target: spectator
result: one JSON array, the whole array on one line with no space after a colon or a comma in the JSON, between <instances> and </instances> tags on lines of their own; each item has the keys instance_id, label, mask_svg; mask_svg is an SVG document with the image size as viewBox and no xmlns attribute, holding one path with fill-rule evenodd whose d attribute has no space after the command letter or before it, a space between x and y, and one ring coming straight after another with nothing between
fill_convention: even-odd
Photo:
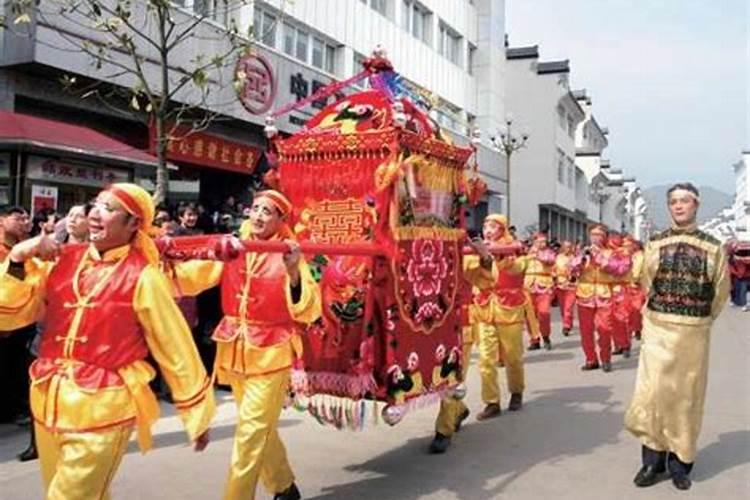
<instances>
[{"instance_id":1,"label":"spectator","mask_svg":"<svg viewBox=\"0 0 750 500\"><path fill-rule=\"evenodd\" d=\"M37 212L33 219L32 224L31 237L41 234L50 235L54 233L55 229L55 224L59 221L59 217L55 210L49 207L41 209Z\"/></svg>"},{"instance_id":2,"label":"spectator","mask_svg":"<svg viewBox=\"0 0 750 500\"><path fill-rule=\"evenodd\" d=\"M197 226L199 215L197 206L193 203L188 203L181 206L178 210L178 218L179 224L174 233L175 236L182 236L203 234L203 231L199 228Z\"/></svg>"},{"instance_id":3,"label":"spectator","mask_svg":"<svg viewBox=\"0 0 750 500\"><path fill-rule=\"evenodd\" d=\"M63 241L67 243L86 243L89 239L88 215L92 207L90 203L80 205L76 205L71 208L65 218L65 228L66 236Z\"/></svg>"}]
</instances>

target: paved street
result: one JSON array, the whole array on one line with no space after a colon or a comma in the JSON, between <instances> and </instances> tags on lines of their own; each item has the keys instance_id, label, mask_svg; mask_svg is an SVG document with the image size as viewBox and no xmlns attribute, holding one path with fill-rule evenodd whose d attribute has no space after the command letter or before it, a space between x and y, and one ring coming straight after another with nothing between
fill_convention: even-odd
<instances>
[{"instance_id":1,"label":"paved street","mask_svg":"<svg viewBox=\"0 0 750 500\"><path fill-rule=\"evenodd\" d=\"M637 490L631 482L639 464L639 444L623 431L623 414L633 387L638 357L616 361L614 373L583 373L578 368L582 361L577 335L564 340L556 334L554 350L527 354L527 401L524 411L480 424L472 416L445 456L430 456L425 453L431 437L435 406L410 415L393 429L381 423L360 433L341 432L322 427L292 409L282 415L281 429L304 498L333 499L430 499L553 498L557 499L684 498L740 499L750 496L750 327L750 314L727 308L714 330L707 407L692 491L678 493L668 480L648 490ZM156 430L155 451L142 457L133 443L114 484L114 498L148 500L220 498L230 453L234 418L234 406L226 393L219 393L221 407L212 435L214 439L206 453L194 454L185 444L179 422L167 406ZM13 456L24 447L26 436L14 427L0 425L0 500L40 499L41 487L36 463L19 464ZM480 407L477 370L472 366L468 402L475 415ZM262 492L258 498L270 498Z\"/></svg>"}]
</instances>

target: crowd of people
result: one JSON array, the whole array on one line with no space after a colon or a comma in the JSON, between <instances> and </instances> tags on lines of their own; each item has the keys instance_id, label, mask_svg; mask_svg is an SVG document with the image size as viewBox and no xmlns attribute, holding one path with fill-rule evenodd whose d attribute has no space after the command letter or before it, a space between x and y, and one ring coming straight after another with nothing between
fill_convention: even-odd
<instances>
[{"instance_id":1,"label":"crowd of people","mask_svg":"<svg viewBox=\"0 0 750 500\"><path fill-rule=\"evenodd\" d=\"M214 217L197 205L186 203L171 211L155 206L147 192L132 184L116 184L103 191L92 204L72 207L61 223L53 211L42 211L31 219L22 207L8 207L2 211L0 262L0 380L4 402L2 420L32 424L31 446L20 458L33 459L38 451L47 498L105 497L132 432L144 452L151 447L150 429L160 409L149 386L156 365L197 451L208 446L210 422L215 410L212 373L232 390L238 407L238 422L224 498L252 498L259 480L277 500L301 498L277 428L293 363L301 348L295 325L315 322L321 315L321 293L287 223L293 207L283 194L271 190L257 193L251 205L243 208L230 199ZM471 241L476 254L464 258L464 276L475 289L465 305L466 321L462 334L464 379L473 347L478 347L482 408L476 419L487 420L503 414L498 367L506 367L509 411L521 411L525 386L524 331L528 331L528 350L553 349L551 309L557 303L561 313L560 337L570 336L577 316L584 362L581 370L613 371L613 355L631 356L633 339L642 339L636 394L626 414L626 428L641 440L643 465L634 481L639 486L651 486L668 470L677 489L687 489L701 421L707 371L708 331L729 292L728 262L746 262L744 254L730 254L694 224L700 196L691 184L677 184L667 194L674 227L654 237L645 249L631 236L612 233L601 225L591 225L586 246L566 241L550 245L546 234L536 234L521 251L497 252L506 247L519 248L504 215L490 214L484 221L482 237ZM285 241L286 254L241 253L237 238L224 238L214 260L195 260L163 265L153 236L181 236L215 232L234 233L243 238ZM446 453L457 430L471 413L462 401L448 396L441 403L430 453ZM202 295L214 292L201 306Z\"/></svg>"}]
</instances>

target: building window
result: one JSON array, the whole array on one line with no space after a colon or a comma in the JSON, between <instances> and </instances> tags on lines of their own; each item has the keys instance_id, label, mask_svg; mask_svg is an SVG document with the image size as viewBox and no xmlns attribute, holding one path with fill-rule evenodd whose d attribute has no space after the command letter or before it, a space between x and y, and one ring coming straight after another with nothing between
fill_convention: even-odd
<instances>
[{"instance_id":1,"label":"building window","mask_svg":"<svg viewBox=\"0 0 750 500\"><path fill-rule=\"evenodd\" d=\"M389 0L361 0L362 4L368 5L374 10L386 17L390 17L389 14Z\"/></svg>"},{"instance_id":2,"label":"building window","mask_svg":"<svg viewBox=\"0 0 750 500\"><path fill-rule=\"evenodd\" d=\"M573 165L573 161L569 158L567 158L567 183L568 187L572 189L574 187L575 175L575 170Z\"/></svg>"},{"instance_id":3,"label":"building window","mask_svg":"<svg viewBox=\"0 0 750 500\"><path fill-rule=\"evenodd\" d=\"M416 38L426 43L430 43L430 24L431 12L423 6L414 0L402 0L402 28L410 33Z\"/></svg>"},{"instance_id":4,"label":"building window","mask_svg":"<svg viewBox=\"0 0 750 500\"><path fill-rule=\"evenodd\" d=\"M565 110L562 105L558 105L557 107L557 111L560 129L561 127L564 131L566 128L566 115Z\"/></svg>"},{"instance_id":5,"label":"building window","mask_svg":"<svg viewBox=\"0 0 750 500\"><path fill-rule=\"evenodd\" d=\"M557 171L558 183L563 184L565 183L565 156L564 152L558 149L558 158Z\"/></svg>"},{"instance_id":6,"label":"building window","mask_svg":"<svg viewBox=\"0 0 750 500\"><path fill-rule=\"evenodd\" d=\"M335 49L332 45L327 43L319 37L314 37L312 47L312 65L320 69L322 69L330 73L334 73L335 65Z\"/></svg>"},{"instance_id":7,"label":"building window","mask_svg":"<svg viewBox=\"0 0 750 500\"><path fill-rule=\"evenodd\" d=\"M455 64L461 65L461 53L462 37L447 25L441 21L439 29L440 29L438 44L438 49L439 53Z\"/></svg>"},{"instance_id":8,"label":"building window","mask_svg":"<svg viewBox=\"0 0 750 500\"><path fill-rule=\"evenodd\" d=\"M223 25L227 25L228 21L228 9L226 3L221 0L194 0L193 5L193 10L198 15L217 22Z\"/></svg>"},{"instance_id":9,"label":"building window","mask_svg":"<svg viewBox=\"0 0 750 500\"><path fill-rule=\"evenodd\" d=\"M570 115L568 115L567 120L567 129L568 135L572 138L574 137L575 131L575 123L573 117Z\"/></svg>"},{"instance_id":10,"label":"building window","mask_svg":"<svg viewBox=\"0 0 750 500\"><path fill-rule=\"evenodd\" d=\"M283 52L290 56L294 56L294 51L296 36L296 27L288 23L284 23L283 28Z\"/></svg>"},{"instance_id":11,"label":"building window","mask_svg":"<svg viewBox=\"0 0 750 500\"><path fill-rule=\"evenodd\" d=\"M276 31L277 19L275 15L264 11L256 7L254 11L253 32L255 39L267 46L272 47L276 47Z\"/></svg>"},{"instance_id":12,"label":"building window","mask_svg":"<svg viewBox=\"0 0 750 500\"><path fill-rule=\"evenodd\" d=\"M301 61L312 65L329 73L335 74L336 64L336 47L319 36L311 36L309 32L285 21L282 28L283 35L282 40L282 49L284 53Z\"/></svg>"},{"instance_id":13,"label":"building window","mask_svg":"<svg viewBox=\"0 0 750 500\"><path fill-rule=\"evenodd\" d=\"M325 51L324 68L328 73L335 74L336 65L335 56L336 58L336 48L329 44L325 44Z\"/></svg>"},{"instance_id":14,"label":"building window","mask_svg":"<svg viewBox=\"0 0 750 500\"><path fill-rule=\"evenodd\" d=\"M474 75L474 68L476 55L477 51L477 47L472 44L468 44L467 59L467 70L470 75Z\"/></svg>"},{"instance_id":15,"label":"building window","mask_svg":"<svg viewBox=\"0 0 750 500\"><path fill-rule=\"evenodd\" d=\"M308 54L309 39L309 35L307 32L297 28L297 33L295 49L295 57L300 60L307 62Z\"/></svg>"}]
</instances>

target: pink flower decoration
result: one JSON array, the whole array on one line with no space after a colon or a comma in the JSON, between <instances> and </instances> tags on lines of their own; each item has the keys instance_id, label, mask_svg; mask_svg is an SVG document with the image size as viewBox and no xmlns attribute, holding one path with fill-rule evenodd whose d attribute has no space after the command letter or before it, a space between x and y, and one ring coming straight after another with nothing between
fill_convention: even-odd
<instances>
[{"instance_id":1,"label":"pink flower decoration","mask_svg":"<svg viewBox=\"0 0 750 500\"><path fill-rule=\"evenodd\" d=\"M443 243L440 241L428 240L415 240L412 244L412 254L407 266L407 276L413 287L413 292L416 297L427 297L439 294L441 290L441 281L446 277L448 270L448 264L445 257L443 249Z\"/></svg>"},{"instance_id":2,"label":"pink flower decoration","mask_svg":"<svg viewBox=\"0 0 750 500\"><path fill-rule=\"evenodd\" d=\"M435 318L439 318L443 314L443 310L441 309L439 305L433 302L426 302L420 306L415 317L417 321L421 322Z\"/></svg>"}]
</instances>

